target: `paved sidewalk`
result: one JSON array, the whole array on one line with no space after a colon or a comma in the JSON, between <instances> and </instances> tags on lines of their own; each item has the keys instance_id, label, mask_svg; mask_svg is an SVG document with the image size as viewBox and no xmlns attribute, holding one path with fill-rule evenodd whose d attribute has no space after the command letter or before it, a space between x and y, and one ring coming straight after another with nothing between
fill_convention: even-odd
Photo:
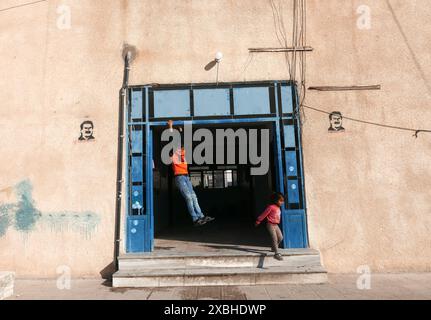
<instances>
[{"instance_id":1,"label":"paved sidewalk","mask_svg":"<svg viewBox=\"0 0 431 320\"><path fill-rule=\"evenodd\" d=\"M206 300L210 299L237 300L290 300L294 299L317 300L335 300L362 299L373 300L378 299L431 300L431 273L427 274L375 274L371 276L371 290L359 290L356 285L359 275L329 275L329 283L322 285L278 285L222 287L191 287L169 288L139 289L114 289L107 283L102 280L72 280L70 290L58 290L56 280L16 280L14 296L8 300L86 300L90 299L101 300L192 300L201 299Z\"/></svg>"}]
</instances>

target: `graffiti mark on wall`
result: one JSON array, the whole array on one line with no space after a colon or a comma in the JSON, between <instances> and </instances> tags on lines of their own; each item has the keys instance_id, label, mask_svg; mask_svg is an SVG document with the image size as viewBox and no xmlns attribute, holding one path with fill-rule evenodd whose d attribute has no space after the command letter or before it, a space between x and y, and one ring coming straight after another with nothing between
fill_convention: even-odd
<instances>
[{"instance_id":1,"label":"graffiti mark on wall","mask_svg":"<svg viewBox=\"0 0 431 320\"><path fill-rule=\"evenodd\" d=\"M31 231L34 227L37 221L41 216L41 212L36 209L32 195L32 184L28 181L23 181L16 186L16 192L19 200L18 201L17 209L15 213L15 229L19 231L26 232Z\"/></svg>"},{"instance_id":2,"label":"graffiti mark on wall","mask_svg":"<svg viewBox=\"0 0 431 320\"><path fill-rule=\"evenodd\" d=\"M95 140L94 133L94 126L93 122L88 120L89 121L84 121L80 126L80 131L81 133L79 138L77 139L80 141L90 141Z\"/></svg>"},{"instance_id":3,"label":"graffiti mark on wall","mask_svg":"<svg viewBox=\"0 0 431 320\"><path fill-rule=\"evenodd\" d=\"M0 237L6 234L8 228L13 225L15 229L22 232L26 232L30 231L34 228L37 221L41 216L41 213L35 207L32 195L32 185L28 181L24 181L15 186L15 190L17 201L17 203L4 204L0 205Z\"/></svg>"},{"instance_id":4,"label":"graffiti mark on wall","mask_svg":"<svg viewBox=\"0 0 431 320\"><path fill-rule=\"evenodd\" d=\"M343 122L343 117L341 112L335 111L329 115L330 124L330 128L328 130L330 133L343 132L345 131L345 127L344 129L342 122Z\"/></svg>"},{"instance_id":5,"label":"graffiti mark on wall","mask_svg":"<svg viewBox=\"0 0 431 320\"><path fill-rule=\"evenodd\" d=\"M42 212L37 209L34 202L32 194L33 187L30 181L26 180L16 185L14 188L17 200L15 203L0 204L0 237L4 236L11 225L18 231L24 233L29 233L35 230L37 225L46 226L53 232L74 232L79 233L89 240L100 222L100 218L98 214L89 211L83 212L73 212L69 211L55 212Z\"/></svg>"},{"instance_id":6,"label":"graffiti mark on wall","mask_svg":"<svg viewBox=\"0 0 431 320\"><path fill-rule=\"evenodd\" d=\"M80 213L63 211L64 212L54 212L48 213L43 216L43 223L48 226L52 232L60 233L73 231L80 234L87 239L90 239L92 235L96 230L98 223L99 225L100 220L98 215L92 212L84 212Z\"/></svg>"},{"instance_id":7,"label":"graffiti mark on wall","mask_svg":"<svg viewBox=\"0 0 431 320\"><path fill-rule=\"evenodd\" d=\"M6 204L4 205L0 205L0 237L4 236L6 233L11 223L11 218L10 213L13 209L14 207L15 206L10 204Z\"/></svg>"}]
</instances>

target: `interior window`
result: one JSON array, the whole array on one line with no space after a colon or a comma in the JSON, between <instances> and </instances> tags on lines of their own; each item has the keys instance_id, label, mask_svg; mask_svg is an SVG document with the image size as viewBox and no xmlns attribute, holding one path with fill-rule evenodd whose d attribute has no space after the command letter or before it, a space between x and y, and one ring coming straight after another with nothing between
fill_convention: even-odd
<instances>
[{"instance_id":1,"label":"interior window","mask_svg":"<svg viewBox=\"0 0 431 320\"><path fill-rule=\"evenodd\" d=\"M225 187L224 182L224 171L214 171L214 188L219 189L221 189Z\"/></svg>"},{"instance_id":2,"label":"interior window","mask_svg":"<svg viewBox=\"0 0 431 320\"><path fill-rule=\"evenodd\" d=\"M191 172L190 175L190 179L193 187L198 187L202 186L202 177L201 172Z\"/></svg>"},{"instance_id":3,"label":"interior window","mask_svg":"<svg viewBox=\"0 0 431 320\"><path fill-rule=\"evenodd\" d=\"M211 171L205 171L204 174L204 188L213 188L213 172Z\"/></svg>"},{"instance_id":4,"label":"interior window","mask_svg":"<svg viewBox=\"0 0 431 320\"><path fill-rule=\"evenodd\" d=\"M202 187L208 189L220 189L234 187L238 186L237 170L216 170L214 171L205 171L201 172L195 171L190 173L190 176L193 187Z\"/></svg>"}]
</instances>

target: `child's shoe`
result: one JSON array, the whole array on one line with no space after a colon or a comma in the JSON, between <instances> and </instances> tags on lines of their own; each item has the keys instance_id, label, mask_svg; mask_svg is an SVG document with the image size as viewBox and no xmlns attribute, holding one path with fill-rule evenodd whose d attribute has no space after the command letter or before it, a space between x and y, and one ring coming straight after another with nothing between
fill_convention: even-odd
<instances>
[{"instance_id":1,"label":"child's shoe","mask_svg":"<svg viewBox=\"0 0 431 320\"><path fill-rule=\"evenodd\" d=\"M194 226L197 227L198 227L202 226L206 224L206 220L205 222L204 219L198 219L198 220L194 222Z\"/></svg>"},{"instance_id":2,"label":"child's shoe","mask_svg":"<svg viewBox=\"0 0 431 320\"><path fill-rule=\"evenodd\" d=\"M280 261L284 260L282 255L280 253L276 253L274 256L275 259Z\"/></svg>"},{"instance_id":3,"label":"child's shoe","mask_svg":"<svg viewBox=\"0 0 431 320\"><path fill-rule=\"evenodd\" d=\"M215 218L207 216L206 216L202 219L206 222L205 223L211 222L215 220Z\"/></svg>"}]
</instances>

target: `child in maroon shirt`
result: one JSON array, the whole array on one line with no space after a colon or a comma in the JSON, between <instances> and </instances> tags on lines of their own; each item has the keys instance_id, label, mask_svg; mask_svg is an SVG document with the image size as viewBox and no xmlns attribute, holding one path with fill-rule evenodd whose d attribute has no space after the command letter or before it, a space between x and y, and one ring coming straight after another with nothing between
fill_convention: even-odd
<instances>
[{"instance_id":1,"label":"child in maroon shirt","mask_svg":"<svg viewBox=\"0 0 431 320\"><path fill-rule=\"evenodd\" d=\"M278 248L283 239L282 233L278 225L280 223L281 211L280 209L284 202L284 197L279 193L274 193L271 197L271 203L265 210L257 219L255 225L258 226L266 219L267 223L266 225L272 240L272 251L275 253L274 258L278 260L283 260L282 255L278 252Z\"/></svg>"}]
</instances>

